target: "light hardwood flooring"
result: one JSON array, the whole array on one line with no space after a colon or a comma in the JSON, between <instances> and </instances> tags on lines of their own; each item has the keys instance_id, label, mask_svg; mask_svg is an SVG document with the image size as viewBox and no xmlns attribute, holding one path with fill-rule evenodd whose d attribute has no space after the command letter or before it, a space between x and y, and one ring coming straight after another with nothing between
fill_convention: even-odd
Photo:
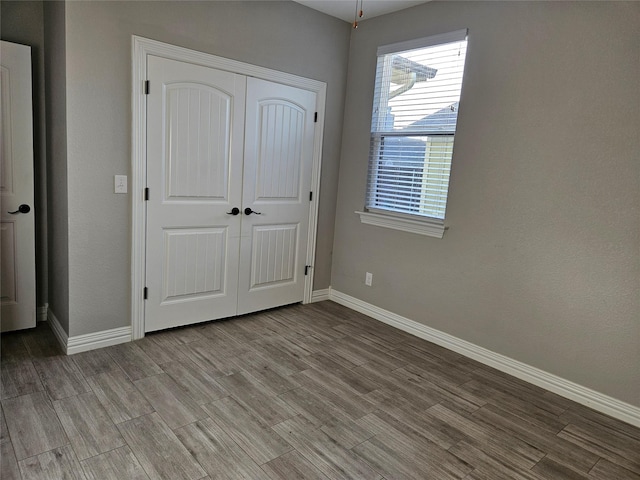
<instances>
[{"instance_id":1,"label":"light hardwood flooring","mask_svg":"<svg viewBox=\"0 0 640 480\"><path fill-rule=\"evenodd\" d=\"M572 479L640 479L640 430L328 301L310 305L295 305L242 317L147 335L143 340L70 356L62 356L46 323L33 330L2 335L1 480L20 479L127 479L405 479Z\"/></svg>"}]
</instances>

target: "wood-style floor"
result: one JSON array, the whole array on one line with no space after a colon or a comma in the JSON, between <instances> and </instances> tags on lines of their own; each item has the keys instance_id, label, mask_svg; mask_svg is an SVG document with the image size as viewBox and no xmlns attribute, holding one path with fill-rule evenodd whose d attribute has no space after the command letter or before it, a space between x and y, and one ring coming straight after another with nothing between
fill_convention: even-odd
<instances>
[{"instance_id":1,"label":"wood-style floor","mask_svg":"<svg viewBox=\"0 0 640 480\"><path fill-rule=\"evenodd\" d=\"M31 331L2 335L2 372L1 479L127 479L407 479L640 479L640 430L330 302L305 305L297 305L233 319L148 335L144 340L70 356L61 355L46 323Z\"/></svg>"}]
</instances>

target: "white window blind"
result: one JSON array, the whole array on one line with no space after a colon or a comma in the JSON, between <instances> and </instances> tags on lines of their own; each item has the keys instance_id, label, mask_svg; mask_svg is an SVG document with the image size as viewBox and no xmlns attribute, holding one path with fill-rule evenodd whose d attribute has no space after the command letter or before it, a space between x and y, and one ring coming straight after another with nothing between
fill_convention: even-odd
<instances>
[{"instance_id":1,"label":"white window blind","mask_svg":"<svg viewBox=\"0 0 640 480\"><path fill-rule=\"evenodd\" d=\"M445 218L449 179L467 46L466 29L441 35L380 47L378 53L371 131L371 140L366 209L371 212L402 214L440 220Z\"/></svg>"}]
</instances>

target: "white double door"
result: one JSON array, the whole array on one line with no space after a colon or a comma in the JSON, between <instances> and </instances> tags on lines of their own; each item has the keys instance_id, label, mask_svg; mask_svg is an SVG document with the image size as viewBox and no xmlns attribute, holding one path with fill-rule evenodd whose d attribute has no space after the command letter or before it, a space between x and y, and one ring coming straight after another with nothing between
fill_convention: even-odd
<instances>
[{"instance_id":1,"label":"white double door","mask_svg":"<svg viewBox=\"0 0 640 480\"><path fill-rule=\"evenodd\" d=\"M313 160L316 94L310 91L189 63L149 56L147 64L150 84L147 106L147 181L149 196L147 203L145 332L237 315L302 301L309 230L311 173Z\"/></svg>"}]
</instances>

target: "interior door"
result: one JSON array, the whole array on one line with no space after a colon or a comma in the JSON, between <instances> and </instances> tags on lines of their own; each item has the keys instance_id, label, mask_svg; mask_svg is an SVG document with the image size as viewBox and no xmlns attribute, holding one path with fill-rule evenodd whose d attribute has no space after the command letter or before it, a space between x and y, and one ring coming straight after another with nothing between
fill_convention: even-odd
<instances>
[{"instance_id":1,"label":"interior door","mask_svg":"<svg viewBox=\"0 0 640 480\"><path fill-rule=\"evenodd\" d=\"M1 332L34 327L36 323L35 274L35 235L33 203L33 154L31 68L31 47L1 41L0 46L0 223L0 283Z\"/></svg>"},{"instance_id":2,"label":"interior door","mask_svg":"<svg viewBox=\"0 0 640 480\"><path fill-rule=\"evenodd\" d=\"M148 296L145 306L145 332L235 315L237 307L237 287L241 214L228 213L241 206L242 179L242 160L246 77L188 63L150 56L148 63L150 90L147 101L147 184L149 188L147 213L146 281Z\"/></svg>"},{"instance_id":3,"label":"interior door","mask_svg":"<svg viewBox=\"0 0 640 480\"><path fill-rule=\"evenodd\" d=\"M145 332L227 317L304 300L304 274L309 226L311 169L313 162L315 93L305 90L179 61L149 56L148 67L150 90L147 100L147 183L149 190L147 217Z\"/></svg>"},{"instance_id":4,"label":"interior door","mask_svg":"<svg viewBox=\"0 0 640 480\"><path fill-rule=\"evenodd\" d=\"M304 297L304 280L309 226L311 178L314 140L314 115L316 107L316 94L310 91L255 78L248 78L247 83L243 199L243 215L238 294L238 315L301 301Z\"/></svg>"}]
</instances>

